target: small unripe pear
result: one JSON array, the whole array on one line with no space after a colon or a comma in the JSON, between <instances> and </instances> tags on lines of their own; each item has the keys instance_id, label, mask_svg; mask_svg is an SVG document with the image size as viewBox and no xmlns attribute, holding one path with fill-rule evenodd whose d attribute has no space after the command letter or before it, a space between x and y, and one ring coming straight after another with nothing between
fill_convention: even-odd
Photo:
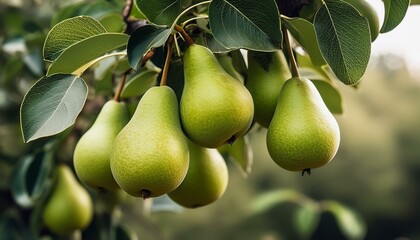
<instances>
[{"instance_id":1,"label":"small unripe pear","mask_svg":"<svg viewBox=\"0 0 420 240\"><path fill-rule=\"evenodd\" d=\"M184 180L178 188L167 194L170 198L180 205L189 208L195 208L207 205L219 199L225 191L228 183L228 170L225 161L217 149L212 149L204 148L189 141L190 160L190 164L188 172Z\"/></svg>"},{"instance_id":2,"label":"small unripe pear","mask_svg":"<svg viewBox=\"0 0 420 240\"><path fill-rule=\"evenodd\" d=\"M80 180L90 187L102 190L114 190L119 188L112 175L110 167L110 155L115 138L122 129L128 122L130 118L128 109L124 103L111 100L105 103L98 116L91 128L81 137L76 146L73 157L75 170Z\"/></svg>"},{"instance_id":3,"label":"small unripe pear","mask_svg":"<svg viewBox=\"0 0 420 240\"><path fill-rule=\"evenodd\" d=\"M313 168L318 168L328 163L335 155L338 149L340 140L340 134L339 127L334 117L327 108L313 83L309 79L295 77L286 81L281 91L275 113L267 133L267 145L270 156L278 165L285 169L292 171L308 171Z\"/></svg>"},{"instance_id":4,"label":"small unripe pear","mask_svg":"<svg viewBox=\"0 0 420 240\"><path fill-rule=\"evenodd\" d=\"M56 169L56 176L57 174L56 182L50 195L44 207L42 216L45 224L48 229L56 234L63 235L71 234L74 230L83 230L90 224L93 214L92 200L89 194L77 181L70 168L65 165L59 165Z\"/></svg>"}]
</instances>

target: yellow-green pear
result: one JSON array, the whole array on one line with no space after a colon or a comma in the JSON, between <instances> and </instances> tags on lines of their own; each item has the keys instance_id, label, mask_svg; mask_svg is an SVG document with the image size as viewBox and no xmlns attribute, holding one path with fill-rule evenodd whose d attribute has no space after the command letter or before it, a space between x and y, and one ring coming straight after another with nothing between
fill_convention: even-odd
<instances>
[{"instance_id":1,"label":"yellow-green pear","mask_svg":"<svg viewBox=\"0 0 420 240\"><path fill-rule=\"evenodd\" d=\"M201 146L209 148L216 148L228 142L232 142L237 138L242 136L246 133L252 122L254 110L252 97L243 84L225 72L211 51L203 46L192 44L186 51L184 57L184 73L185 83L180 104L181 122L186 135L195 143Z\"/></svg>"},{"instance_id":2,"label":"yellow-green pear","mask_svg":"<svg viewBox=\"0 0 420 240\"><path fill-rule=\"evenodd\" d=\"M225 191L228 183L228 170L225 162L221 154L215 149L204 148L189 141L190 165L186 176L184 180L178 188L167 194L171 199L180 205L189 208L195 208L207 205L219 199Z\"/></svg>"},{"instance_id":3,"label":"yellow-green pear","mask_svg":"<svg viewBox=\"0 0 420 240\"><path fill-rule=\"evenodd\" d=\"M282 86L287 79L291 78L291 74L285 57L282 50L271 52L262 52L248 51L248 76L246 86L251 94L254 102L254 120L262 126L268 129L268 127L276 109L277 102Z\"/></svg>"},{"instance_id":4,"label":"yellow-green pear","mask_svg":"<svg viewBox=\"0 0 420 240\"><path fill-rule=\"evenodd\" d=\"M111 156L111 170L114 177L119 186L130 195L143 198L156 197L172 191L181 184L187 173L189 162L189 152L186 138L182 131L179 118L178 102L175 94L173 90L167 86L151 87L143 96L140 101L133 116L129 122L118 135L115 140Z\"/></svg>"},{"instance_id":5,"label":"yellow-green pear","mask_svg":"<svg viewBox=\"0 0 420 240\"><path fill-rule=\"evenodd\" d=\"M46 227L53 232L60 235L67 235L78 229L83 230L90 224L93 214L92 200L88 192L79 184L70 168L66 165L59 165L56 169L56 181L51 193L47 200L43 210L43 214L42 216Z\"/></svg>"},{"instance_id":6,"label":"yellow-green pear","mask_svg":"<svg viewBox=\"0 0 420 240\"><path fill-rule=\"evenodd\" d=\"M292 171L308 171L310 174L310 169L320 167L328 163L335 155L338 149L340 140L340 134L339 127L334 117L327 108L315 86L310 80L300 77L295 77L286 81L281 91L274 116L269 126L267 134L267 145L270 156L280 167Z\"/></svg>"},{"instance_id":7,"label":"yellow-green pear","mask_svg":"<svg viewBox=\"0 0 420 240\"><path fill-rule=\"evenodd\" d=\"M95 189L105 190L114 190L119 188L112 175L110 167L110 157L113 144L115 139L118 134L128 122L130 118L130 115L126 104L122 102L118 102L114 100L110 100L104 104L97 118L91 128L81 137L76 146L73 159L76 173L80 180L89 186Z\"/></svg>"}]
</instances>

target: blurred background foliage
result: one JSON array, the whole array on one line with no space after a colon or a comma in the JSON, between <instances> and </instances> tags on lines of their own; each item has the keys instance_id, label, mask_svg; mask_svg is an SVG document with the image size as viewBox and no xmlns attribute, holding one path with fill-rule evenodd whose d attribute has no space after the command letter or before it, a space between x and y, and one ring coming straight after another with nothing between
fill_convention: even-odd
<instances>
[{"instance_id":1,"label":"blurred background foliage","mask_svg":"<svg viewBox=\"0 0 420 240\"><path fill-rule=\"evenodd\" d=\"M87 239L95 239L115 221L119 222L115 239L129 239L129 235L135 233L141 239L259 239L264 240L287 239L420 239L420 209L417 204L420 200L420 107L420 80L406 69L404 60L397 56L387 55L371 59L369 69L356 89L337 83L337 87L342 95L344 114L336 115L341 129L341 143L338 154L333 161L323 168L313 170L312 175L303 177L298 173L288 172L278 167L269 157L265 143L265 129L254 128L249 136L254 158L251 174L247 177L229 161L230 180L228 188L223 198L211 205L200 209L186 210L176 206L165 198L156 199L154 203L129 197L115 209L97 199L95 222L82 234ZM19 107L24 95L37 79L44 75L46 68L42 59L42 47L45 36L52 25L64 16L76 15L82 13L64 9L60 2L39 0L29 1L23 0L0 1L0 239L28 239L30 228L40 227L41 235L47 236L48 232L34 220L42 205L24 206L26 200L16 199L16 177L24 173L30 199L41 198L42 191L36 188L38 180L48 186L48 176L40 179L39 171L49 172L51 161L72 164L72 152L77 135L71 135L63 141L60 137L45 139L23 145L19 123ZM81 132L89 125L107 96L89 100L77 124ZM102 1L116 11L122 9L123 1ZM53 156L47 151L49 147L57 150ZM89 13L96 15L99 10L84 10Z\"/></svg>"}]
</instances>

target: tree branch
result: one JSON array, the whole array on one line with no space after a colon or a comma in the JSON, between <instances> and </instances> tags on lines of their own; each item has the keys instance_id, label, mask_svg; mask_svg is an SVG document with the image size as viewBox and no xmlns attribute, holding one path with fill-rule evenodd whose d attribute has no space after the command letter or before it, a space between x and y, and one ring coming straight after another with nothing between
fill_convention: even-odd
<instances>
[{"instance_id":1,"label":"tree branch","mask_svg":"<svg viewBox=\"0 0 420 240\"><path fill-rule=\"evenodd\" d=\"M128 25L129 23L128 24L128 19L130 15L133 5L133 0L126 0L126 4L123 10L123 18L126 24Z\"/></svg>"},{"instance_id":2,"label":"tree branch","mask_svg":"<svg viewBox=\"0 0 420 240\"><path fill-rule=\"evenodd\" d=\"M174 29L181 34L188 46L192 45L193 44L194 44L193 40L191 38L185 31L181 26L177 25L175 25Z\"/></svg>"},{"instance_id":3,"label":"tree branch","mask_svg":"<svg viewBox=\"0 0 420 240\"><path fill-rule=\"evenodd\" d=\"M160 86L165 86L167 83L167 77L169 68L169 64L171 59L172 51L172 44L174 39L173 35L171 35L168 40L166 44L167 46L167 51L166 58L163 70L161 79Z\"/></svg>"}]
</instances>

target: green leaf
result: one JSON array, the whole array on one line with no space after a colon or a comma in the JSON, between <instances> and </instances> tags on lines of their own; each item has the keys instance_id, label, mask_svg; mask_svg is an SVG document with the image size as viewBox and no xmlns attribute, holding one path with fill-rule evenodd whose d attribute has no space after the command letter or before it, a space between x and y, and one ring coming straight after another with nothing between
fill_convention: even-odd
<instances>
[{"instance_id":1,"label":"green leaf","mask_svg":"<svg viewBox=\"0 0 420 240\"><path fill-rule=\"evenodd\" d=\"M171 26L180 13L192 2L189 0L156 0L152 1L148 0L136 0L136 4L143 15L151 22L158 25L164 25Z\"/></svg>"},{"instance_id":2,"label":"green leaf","mask_svg":"<svg viewBox=\"0 0 420 240\"><path fill-rule=\"evenodd\" d=\"M85 15L90 16L96 19L96 20L100 20L102 16L106 15L110 13L120 13L121 9L117 6L108 1L94 1L96 2L91 2L91 3L82 8L79 14L81 15Z\"/></svg>"},{"instance_id":3,"label":"green leaf","mask_svg":"<svg viewBox=\"0 0 420 240\"><path fill-rule=\"evenodd\" d=\"M55 12L52 18L51 22L51 26L53 26L67 19L81 15L83 14L80 14L81 10L88 6L88 5L92 3L84 2L79 2L77 3L71 4L67 6L61 8L56 11Z\"/></svg>"},{"instance_id":4,"label":"green leaf","mask_svg":"<svg viewBox=\"0 0 420 240\"><path fill-rule=\"evenodd\" d=\"M121 32L123 31L125 26L122 15L119 13L109 13L99 18L99 22L105 27L108 32Z\"/></svg>"},{"instance_id":5,"label":"green leaf","mask_svg":"<svg viewBox=\"0 0 420 240\"><path fill-rule=\"evenodd\" d=\"M245 62L244 56L241 51L240 49L232 51L228 54L232 57L232 61L235 69L246 79L248 73L247 66Z\"/></svg>"},{"instance_id":6,"label":"green leaf","mask_svg":"<svg viewBox=\"0 0 420 240\"><path fill-rule=\"evenodd\" d=\"M299 72L309 79L312 79L312 76L315 76L317 80L324 80L329 82L338 81L337 77L333 74L329 66L329 65L318 66L314 66L309 56L306 52L295 52L295 57L299 67ZM309 75L309 77L307 76L305 75Z\"/></svg>"},{"instance_id":7,"label":"green leaf","mask_svg":"<svg viewBox=\"0 0 420 240\"><path fill-rule=\"evenodd\" d=\"M385 12L384 21L380 31L381 33L385 33L390 31L397 27L404 18L410 4L410 0L383 0L385 8Z\"/></svg>"},{"instance_id":8,"label":"green leaf","mask_svg":"<svg viewBox=\"0 0 420 240\"><path fill-rule=\"evenodd\" d=\"M233 49L244 48L252 50L271 51L282 47L282 35L280 21L280 17L275 0L261 0L257 1L251 0L213 0L209 7L209 16L210 26L214 36L223 46L229 49Z\"/></svg>"},{"instance_id":9,"label":"green leaf","mask_svg":"<svg viewBox=\"0 0 420 240\"><path fill-rule=\"evenodd\" d=\"M96 20L91 17L87 16L78 16L63 21L54 26L49 32L45 40L43 52L44 60L49 61L53 61L65 50L72 45L85 39L96 35L106 33L106 29Z\"/></svg>"},{"instance_id":10,"label":"green leaf","mask_svg":"<svg viewBox=\"0 0 420 240\"><path fill-rule=\"evenodd\" d=\"M231 51L225 47L219 42L216 40L212 34L206 33L205 36L206 44L209 49L214 53L225 53Z\"/></svg>"},{"instance_id":11,"label":"green leaf","mask_svg":"<svg viewBox=\"0 0 420 240\"><path fill-rule=\"evenodd\" d=\"M277 190L264 193L259 195L255 198L253 200L251 203L251 207L250 207L252 214L258 214L266 211L280 204L287 202L298 202L302 197L302 195L294 190L284 189L280 190Z\"/></svg>"},{"instance_id":12,"label":"green leaf","mask_svg":"<svg viewBox=\"0 0 420 240\"><path fill-rule=\"evenodd\" d=\"M319 223L320 219L320 212L316 205L312 204L305 204L301 206L294 212L293 219L292 218L297 233L300 235L301 239L309 239L316 229Z\"/></svg>"},{"instance_id":13,"label":"green leaf","mask_svg":"<svg viewBox=\"0 0 420 240\"><path fill-rule=\"evenodd\" d=\"M124 240L137 240L138 238L135 231L134 231L127 226L125 225L119 225L115 227L115 238L113 239Z\"/></svg>"},{"instance_id":14,"label":"green leaf","mask_svg":"<svg viewBox=\"0 0 420 240\"><path fill-rule=\"evenodd\" d=\"M226 144L219 148L218 150L224 155L228 155L231 160L237 165L243 174L245 176L249 176L247 175L251 173L253 161L253 153L250 145L248 136L246 135L242 137L237 139L233 144Z\"/></svg>"},{"instance_id":15,"label":"green leaf","mask_svg":"<svg viewBox=\"0 0 420 240\"><path fill-rule=\"evenodd\" d=\"M1 234L0 239L4 240L13 239L24 239L28 237L25 233L25 229L24 229L22 220L17 218L9 209L8 213L7 211L2 212L0 216L0 230Z\"/></svg>"},{"instance_id":16,"label":"green leaf","mask_svg":"<svg viewBox=\"0 0 420 240\"><path fill-rule=\"evenodd\" d=\"M153 202L150 210L152 213L165 212L175 213L179 213L183 211L183 207L182 207L176 203L172 200L171 200L166 194L159 197L153 199Z\"/></svg>"},{"instance_id":17,"label":"green leaf","mask_svg":"<svg viewBox=\"0 0 420 240\"><path fill-rule=\"evenodd\" d=\"M23 99L20 111L20 119L23 138L24 142L28 142L42 137L49 136L62 132L67 128L72 125L83 107L87 97L87 86L83 79L74 75L66 74L54 74L56 75L46 76L37 81L27 93Z\"/></svg>"},{"instance_id":18,"label":"green leaf","mask_svg":"<svg viewBox=\"0 0 420 240\"><path fill-rule=\"evenodd\" d=\"M133 76L133 77L129 79L125 85L121 94L121 97L124 98L139 96L143 95L149 88L156 85L157 84L157 80L159 73L155 71L151 70L144 70L137 74Z\"/></svg>"},{"instance_id":19,"label":"green leaf","mask_svg":"<svg viewBox=\"0 0 420 240\"><path fill-rule=\"evenodd\" d=\"M114 50L126 45L129 37L128 35L120 33L104 33L87 38L80 41L65 49L60 55L50 66L46 75L50 75L58 73L71 74L81 75L92 63L96 59Z\"/></svg>"},{"instance_id":20,"label":"green leaf","mask_svg":"<svg viewBox=\"0 0 420 240\"><path fill-rule=\"evenodd\" d=\"M326 63L319 49L318 42L313 24L306 20L302 18L291 18L293 19L284 18L283 22L292 35L295 39L309 55L313 64L316 66L322 66Z\"/></svg>"},{"instance_id":21,"label":"green leaf","mask_svg":"<svg viewBox=\"0 0 420 240\"><path fill-rule=\"evenodd\" d=\"M183 60L179 59L172 62L171 63L169 68L168 75L170 77L167 82L167 85L173 89L177 97L178 101L180 101L182 94L184 86L184 69Z\"/></svg>"},{"instance_id":22,"label":"green leaf","mask_svg":"<svg viewBox=\"0 0 420 240\"><path fill-rule=\"evenodd\" d=\"M12 190L12 194L17 204L24 208L28 208L32 207L39 202L41 198L47 191L49 187L48 181L47 181L52 169L53 153L42 150L30 155L27 155L22 158L19 163L14 176L11 189Z\"/></svg>"},{"instance_id":23,"label":"green leaf","mask_svg":"<svg viewBox=\"0 0 420 240\"><path fill-rule=\"evenodd\" d=\"M127 47L127 55L130 66L134 69L138 69L140 68L139 64L141 60L146 53L153 48L156 48L164 45L171 33L171 29L153 26L151 25L147 25L140 27L134 31L129 39Z\"/></svg>"},{"instance_id":24,"label":"green leaf","mask_svg":"<svg viewBox=\"0 0 420 240\"><path fill-rule=\"evenodd\" d=\"M339 227L341 231L348 239L352 239L356 240L360 239L364 239L366 234L366 225L362 217L358 213L351 209L335 201L328 200L321 203L326 211L331 212L335 217L337 221Z\"/></svg>"},{"instance_id":25,"label":"green leaf","mask_svg":"<svg viewBox=\"0 0 420 240\"><path fill-rule=\"evenodd\" d=\"M371 48L369 24L366 18L362 17L356 9L349 4L339 0L324 0L325 4L319 9L315 17L314 22L315 29L320 49L324 58L340 81L348 85L352 85L357 83L363 75L367 67L369 61Z\"/></svg>"},{"instance_id":26,"label":"green leaf","mask_svg":"<svg viewBox=\"0 0 420 240\"><path fill-rule=\"evenodd\" d=\"M44 75L44 63L42 59L41 52L39 48L35 48L29 52L23 57L23 61L28 68L33 74L37 76L41 76Z\"/></svg>"},{"instance_id":27,"label":"green leaf","mask_svg":"<svg viewBox=\"0 0 420 240\"><path fill-rule=\"evenodd\" d=\"M11 83L15 84L14 80L17 75L21 73L24 66L23 62L19 56L12 56L8 58L5 60L7 61L2 63L0 74L1 79L5 85Z\"/></svg>"},{"instance_id":28,"label":"green leaf","mask_svg":"<svg viewBox=\"0 0 420 240\"><path fill-rule=\"evenodd\" d=\"M313 82L320 94L324 102L331 113L336 114L341 114L343 113L341 96L338 90L331 85L331 84L326 81L320 80L315 80L311 81Z\"/></svg>"}]
</instances>

